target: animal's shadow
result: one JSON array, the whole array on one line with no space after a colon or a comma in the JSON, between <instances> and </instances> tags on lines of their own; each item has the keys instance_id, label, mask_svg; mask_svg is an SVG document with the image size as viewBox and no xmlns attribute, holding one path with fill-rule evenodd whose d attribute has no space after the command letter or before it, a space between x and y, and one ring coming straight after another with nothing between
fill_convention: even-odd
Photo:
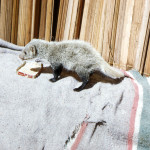
<instances>
[{"instance_id":1,"label":"animal's shadow","mask_svg":"<svg viewBox=\"0 0 150 150\"><path fill-rule=\"evenodd\" d=\"M98 72L94 72L90 77L90 78L89 82L84 89L88 89L93 87L96 83L100 82L104 83L119 84L124 78L124 77L117 79L113 79L103 74ZM82 82L81 80L75 72L64 70L66 69L63 69L59 79L60 80L66 77L71 76L80 82ZM53 72L51 67L50 66L48 67L43 67L41 74L42 73L47 73L52 74Z\"/></svg>"}]
</instances>

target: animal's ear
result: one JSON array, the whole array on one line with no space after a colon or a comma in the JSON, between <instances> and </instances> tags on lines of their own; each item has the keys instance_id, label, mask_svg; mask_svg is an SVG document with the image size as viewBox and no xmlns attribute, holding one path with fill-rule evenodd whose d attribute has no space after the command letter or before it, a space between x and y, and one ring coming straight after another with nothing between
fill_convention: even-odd
<instances>
[{"instance_id":1,"label":"animal's ear","mask_svg":"<svg viewBox=\"0 0 150 150\"><path fill-rule=\"evenodd\" d=\"M30 47L32 53L36 54L37 52L36 47L34 45Z\"/></svg>"}]
</instances>

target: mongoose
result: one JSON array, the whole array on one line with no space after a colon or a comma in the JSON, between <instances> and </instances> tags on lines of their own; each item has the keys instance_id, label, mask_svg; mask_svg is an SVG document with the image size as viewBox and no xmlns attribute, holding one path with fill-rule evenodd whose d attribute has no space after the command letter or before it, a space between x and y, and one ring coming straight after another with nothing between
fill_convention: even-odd
<instances>
[{"instance_id":1,"label":"mongoose","mask_svg":"<svg viewBox=\"0 0 150 150\"><path fill-rule=\"evenodd\" d=\"M119 78L124 77L124 74L119 70L115 68L110 66L101 56L89 43L83 41L77 40L72 40L56 42L50 42L43 40L37 39L33 39L27 44L22 52L19 56L22 60L30 59L34 58L45 59L49 62L53 70L53 73L54 77L49 81L56 82L61 73L63 68L67 69L68 70L76 72L82 81L83 82L81 86L77 88L74 89L74 91L81 91L86 86L89 81L90 75L96 71L98 71L103 74L107 76L116 79L114 78Z\"/></svg>"},{"instance_id":2,"label":"mongoose","mask_svg":"<svg viewBox=\"0 0 150 150\"><path fill-rule=\"evenodd\" d=\"M53 70L53 73L54 77L49 81L56 82L61 73L63 68L67 69L68 70L76 72L82 81L83 82L81 86L77 88L74 89L74 91L82 91L89 81L90 75L96 71L97 71L113 79L118 78L124 77L124 74L119 70L113 67L111 67L91 45L87 42L79 40L72 40L56 42L49 42L44 40L36 39L31 40L25 47L18 46L0 39L0 46L8 48L22 51L20 55L18 56L23 60L31 59L33 58L46 59L50 64Z\"/></svg>"}]
</instances>

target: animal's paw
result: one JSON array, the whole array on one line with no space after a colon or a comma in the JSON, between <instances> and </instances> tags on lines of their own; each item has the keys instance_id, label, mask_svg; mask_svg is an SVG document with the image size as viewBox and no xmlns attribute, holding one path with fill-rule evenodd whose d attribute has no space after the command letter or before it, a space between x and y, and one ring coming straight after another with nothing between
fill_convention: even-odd
<instances>
[{"instance_id":1,"label":"animal's paw","mask_svg":"<svg viewBox=\"0 0 150 150\"><path fill-rule=\"evenodd\" d=\"M58 81L56 80L58 79L52 78L50 79L49 80L49 81L54 82Z\"/></svg>"},{"instance_id":2,"label":"animal's paw","mask_svg":"<svg viewBox=\"0 0 150 150\"><path fill-rule=\"evenodd\" d=\"M77 88L73 89L75 92L79 92L83 89Z\"/></svg>"}]
</instances>

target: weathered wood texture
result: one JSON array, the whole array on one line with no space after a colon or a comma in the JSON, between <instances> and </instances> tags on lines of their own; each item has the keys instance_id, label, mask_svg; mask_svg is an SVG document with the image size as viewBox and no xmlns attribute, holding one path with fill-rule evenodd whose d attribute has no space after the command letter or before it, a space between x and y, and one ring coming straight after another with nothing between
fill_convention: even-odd
<instances>
[{"instance_id":1,"label":"weathered wood texture","mask_svg":"<svg viewBox=\"0 0 150 150\"><path fill-rule=\"evenodd\" d=\"M8 1L4 0L0 0L0 38L19 45L24 45L28 43L31 39L36 38L44 39L48 41L54 40L59 41L61 40L76 39L84 40L90 42L108 63L122 69L128 70L133 68L140 72L141 74L150 75L150 0L10 0Z\"/></svg>"}]
</instances>

